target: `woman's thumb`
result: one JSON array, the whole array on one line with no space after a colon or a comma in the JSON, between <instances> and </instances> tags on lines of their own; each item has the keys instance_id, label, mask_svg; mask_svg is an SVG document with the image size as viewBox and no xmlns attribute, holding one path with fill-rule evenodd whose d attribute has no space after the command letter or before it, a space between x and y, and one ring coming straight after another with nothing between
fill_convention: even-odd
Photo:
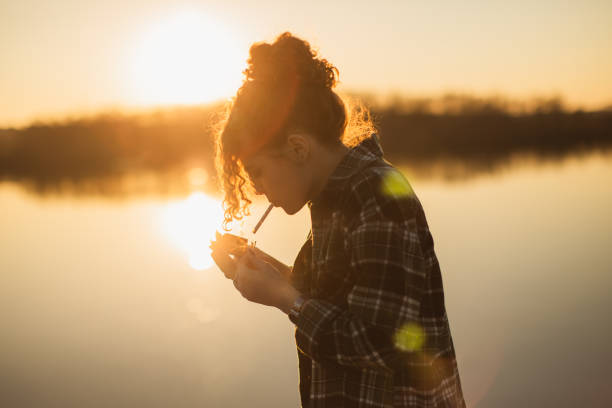
<instances>
[{"instance_id":1,"label":"woman's thumb","mask_svg":"<svg viewBox=\"0 0 612 408\"><path fill-rule=\"evenodd\" d=\"M257 265L262 265L265 263L257 254L254 249L250 248L248 248L246 253L249 258L250 261Z\"/></svg>"}]
</instances>

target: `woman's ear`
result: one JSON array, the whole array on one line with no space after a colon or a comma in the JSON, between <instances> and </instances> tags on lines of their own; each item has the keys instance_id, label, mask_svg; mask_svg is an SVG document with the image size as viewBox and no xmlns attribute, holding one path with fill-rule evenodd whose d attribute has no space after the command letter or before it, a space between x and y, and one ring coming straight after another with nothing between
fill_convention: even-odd
<instances>
[{"instance_id":1,"label":"woman's ear","mask_svg":"<svg viewBox=\"0 0 612 408\"><path fill-rule=\"evenodd\" d=\"M301 164L305 163L309 158L312 151L312 145L313 141L311 136L303 133L291 133L287 138L288 154L291 159L295 162Z\"/></svg>"}]
</instances>

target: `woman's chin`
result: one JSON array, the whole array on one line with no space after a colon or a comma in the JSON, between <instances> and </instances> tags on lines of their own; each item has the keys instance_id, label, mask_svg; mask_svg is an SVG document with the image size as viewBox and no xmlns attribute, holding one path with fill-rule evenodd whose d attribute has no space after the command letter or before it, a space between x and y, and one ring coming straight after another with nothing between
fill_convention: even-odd
<instances>
[{"instance_id":1,"label":"woman's chin","mask_svg":"<svg viewBox=\"0 0 612 408\"><path fill-rule=\"evenodd\" d=\"M298 212L302 209L305 204L306 203L293 203L292 205L280 204L276 203L275 206L280 207L289 215L292 215Z\"/></svg>"}]
</instances>

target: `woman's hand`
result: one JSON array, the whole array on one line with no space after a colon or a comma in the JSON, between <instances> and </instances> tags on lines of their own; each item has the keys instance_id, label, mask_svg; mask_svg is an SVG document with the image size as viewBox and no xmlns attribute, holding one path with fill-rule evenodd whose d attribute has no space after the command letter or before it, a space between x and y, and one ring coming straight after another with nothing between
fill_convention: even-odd
<instances>
[{"instance_id":1,"label":"woman's hand","mask_svg":"<svg viewBox=\"0 0 612 408\"><path fill-rule=\"evenodd\" d=\"M227 233L222 235L216 232L216 241L211 241L211 256L221 270L228 279L234 279L236 264L236 260L242 256L246 250L248 246L246 239L232 234ZM269 263L280 272L284 279L289 280L292 271L291 267L286 265L260 249L256 247L252 249L257 257Z\"/></svg>"},{"instance_id":2,"label":"woman's hand","mask_svg":"<svg viewBox=\"0 0 612 408\"><path fill-rule=\"evenodd\" d=\"M235 276L236 270L236 260L227 252L219 249L211 248L211 256L219 268L224 274L226 278L233 280Z\"/></svg>"},{"instance_id":3,"label":"woman's hand","mask_svg":"<svg viewBox=\"0 0 612 408\"><path fill-rule=\"evenodd\" d=\"M250 248L253 250L255 255L260 259L263 259L264 261L269 263L280 272L284 279L289 280L291 275L292 269L291 267L281 262L275 258L260 249L256 247Z\"/></svg>"},{"instance_id":4,"label":"woman's hand","mask_svg":"<svg viewBox=\"0 0 612 408\"><path fill-rule=\"evenodd\" d=\"M216 239L211 241L210 246L211 252L211 256L217 265L228 279L234 279L236 268L236 259L243 255L248 246L248 242L246 238L241 237L231 234L221 234L216 230Z\"/></svg>"},{"instance_id":5,"label":"woman's hand","mask_svg":"<svg viewBox=\"0 0 612 408\"><path fill-rule=\"evenodd\" d=\"M298 293L277 268L258 256L253 248L248 248L244 255L236 261L234 285L247 300L261 304L276 307L285 312L287 312Z\"/></svg>"}]
</instances>

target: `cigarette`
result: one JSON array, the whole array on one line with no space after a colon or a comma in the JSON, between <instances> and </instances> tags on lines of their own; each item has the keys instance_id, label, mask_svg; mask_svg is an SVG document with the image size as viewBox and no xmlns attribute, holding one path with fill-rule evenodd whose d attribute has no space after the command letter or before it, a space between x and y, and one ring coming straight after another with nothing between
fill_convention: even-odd
<instances>
[{"instance_id":1,"label":"cigarette","mask_svg":"<svg viewBox=\"0 0 612 408\"><path fill-rule=\"evenodd\" d=\"M272 209L273 208L273 204L270 204L265 212L262 216L258 223L256 225L253 230L253 234L255 234L262 224Z\"/></svg>"}]
</instances>

